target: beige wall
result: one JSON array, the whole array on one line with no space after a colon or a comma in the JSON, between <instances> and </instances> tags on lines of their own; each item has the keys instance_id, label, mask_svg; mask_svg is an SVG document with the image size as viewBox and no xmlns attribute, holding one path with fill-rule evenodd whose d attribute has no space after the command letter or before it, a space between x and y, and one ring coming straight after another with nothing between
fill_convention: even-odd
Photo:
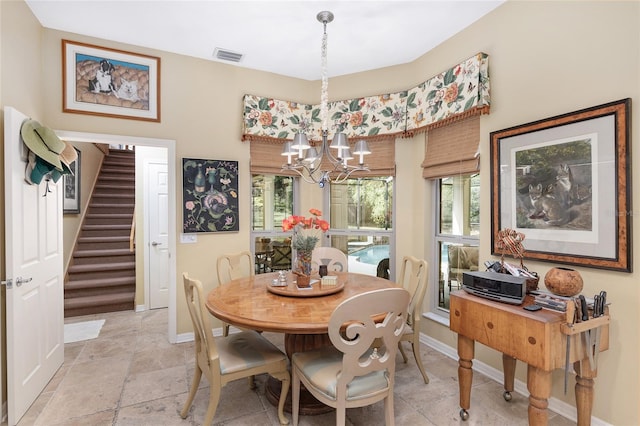
<instances>
[{"instance_id":1,"label":"beige wall","mask_svg":"<svg viewBox=\"0 0 640 426\"><path fill-rule=\"evenodd\" d=\"M490 57L491 95L491 114L481 119L481 261L490 257L490 195L489 132L540 119L629 97L636 106L632 109L631 124L636 130L640 124L639 108L640 94L640 2L509 2L416 61L411 65L424 70L423 74L431 75L476 51L485 51ZM593 415L615 425L636 425L640 420L637 402L640 398L640 373L638 368L640 287L637 273L630 274L577 267L585 280L584 293L590 296L605 288L612 303L610 350L600 355ZM435 338L455 347L455 336L445 327L429 321L423 331ZM563 371L554 372L553 396L573 404L573 390L563 397ZM496 368L501 368L500 356L478 344L475 355ZM527 261L527 266L543 276L552 264ZM638 149L632 149L632 165L640 165ZM632 187L640 188L640 174L633 173ZM526 369L519 365L518 378L526 381ZM632 219L638 209L637 198L629 213ZM633 241L638 245L638 227L633 230ZM633 261L638 269L640 259L637 249Z\"/></svg>"},{"instance_id":2,"label":"beige wall","mask_svg":"<svg viewBox=\"0 0 640 426\"><path fill-rule=\"evenodd\" d=\"M313 103L319 95L319 84L157 51L38 28L25 4L2 2L2 105L12 105L59 130L126 135L176 140L177 202L181 201L179 165L182 157L238 160L241 170L239 207L242 213L239 234L199 234L197 244L177 245L177 282L183 270L202 279L207 289L216 285L211 261L224 251L239 251L249 247L249 144L240 142L242 94L248 93ZM492 112L481 119L481 261L490 257L489 132L511 126L623 98L640 99L640 2L509 2L410 64L330 79L330 98L339 99L407 89L482 50L490 55ZM162 122L155 123L62 113L60 40L64 38L162 57ZM600 356L600 376L597 381L594 415L609 423L623 425L637 424L639 417L637 402L640 397L638 310L640 290L636 273L629 274L581 268L587 295L606 288L612 303L611 349ZM408 253L431 259L430 225L433 210L430 187L421 177L419 165L424 153L424 136L396 141L397 185L396 207L397 257ZM455 348L455 337L445 326L423 320L423 332ZM187 332L190 328L180 284L177 294L178 333ZM321 193L316 187L304 186L303 209L321 205ZM478 345L478 359L500 369L499 355ZM573 394L562 396L562 372L555 372L553 396L573 404ZM531 262L526 265L543 275L551 264ZM634 110L631 123L638 129L640 115ZM181 208L178 204L176 230L180 232ZM638 150L632 150L632 162L639 165ZM524 369L519 365L518 378L525 381ZM639 185L636 172L632 184ZM633 259L638 266L639 254Z\"/></svg>"}]
</instances>

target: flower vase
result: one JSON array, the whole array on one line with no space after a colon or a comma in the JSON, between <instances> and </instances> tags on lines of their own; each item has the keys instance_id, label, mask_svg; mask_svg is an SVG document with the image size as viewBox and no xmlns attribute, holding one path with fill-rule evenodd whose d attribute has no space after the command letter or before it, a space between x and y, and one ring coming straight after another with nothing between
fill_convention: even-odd
<instances>
[{"instance_id":1,"label":"flower vase","mask_svg":"<svg viewBox=\"0 0 640 426\"><path fill-rule=\"evenodd\" d=\"M300 249L296 251L296 266L295 271L298 276L297 281L299 287L307 287L310 285L311 265L312 251L308 250L300 250Z\"/></svg>"}]
</instances>

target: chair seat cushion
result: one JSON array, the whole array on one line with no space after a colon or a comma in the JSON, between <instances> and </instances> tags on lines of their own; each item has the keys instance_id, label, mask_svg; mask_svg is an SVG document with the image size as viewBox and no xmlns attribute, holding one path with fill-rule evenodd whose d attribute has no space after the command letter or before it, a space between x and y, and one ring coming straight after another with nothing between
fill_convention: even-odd
<instances>
[{"instance_id":1,"label":"chair seat cushion","mask_svg":"<svg viewBox=\"0 0 640 426\"><path fill-rule=\"evenodd\" d=\"M332 347L326 349L309 352L295 353L292 358L292 362L296 365L307 380L314 385L317 390L330 399L336 399L336 390L338 374L342 366L342 353ZM347 400L354 400L366 397L389 388L389 381L387 377L386 371L376 371L363 376L355 377L347 386Z\"/></svg>"},{"instance_id":2,"label":"chair seat cushion","mask_svg":"<svg viewBox=\"0 0 640 426\"><path fill-rule=\"evenodd\" d=\"M223 337L216 338L216 345L219 353L221 374L228 374L268 363L286 360L286 355L264 337L260 334L254 331L242 331L242 332Z\"/></svg>"}]
</instances>

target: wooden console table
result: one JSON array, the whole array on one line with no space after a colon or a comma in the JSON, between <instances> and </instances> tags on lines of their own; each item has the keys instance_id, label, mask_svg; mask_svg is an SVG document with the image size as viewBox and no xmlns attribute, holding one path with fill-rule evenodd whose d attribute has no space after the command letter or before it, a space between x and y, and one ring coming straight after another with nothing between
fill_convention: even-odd
<instances>
[{"instance_id":1,"label":"wooden console table","mask_svg":"<svg viewBox=\"0 0 640 426\"><path fill-rule=\"evenodd\" d=\"M594 391L594 379L597 374L597 368L591 369L581 331L592 320L594 325L602 323L599 350L607 350L609 345L608 308L605 316L587 321L574 331L568 331L565 313L544 309L534 312L524 311L523 306L535 303L529 295L523 305L512 305L482 298L457 290L450 295L450 329L458 334L459 377L461 416L464 421L469 415L472 378L472 364L475 341L502 352L504 375L504 399L509 401L513 390L516 359L528 363L527 386L530 394L529 398L528 417L530 425L546 425L548 421L547 406L551 391L552 370L559 368L564 369L566 364L566 343L568 334L571 341L569 359L576 373L575 389L578 426L590 425Z\"/></svg>"}]
</instances>

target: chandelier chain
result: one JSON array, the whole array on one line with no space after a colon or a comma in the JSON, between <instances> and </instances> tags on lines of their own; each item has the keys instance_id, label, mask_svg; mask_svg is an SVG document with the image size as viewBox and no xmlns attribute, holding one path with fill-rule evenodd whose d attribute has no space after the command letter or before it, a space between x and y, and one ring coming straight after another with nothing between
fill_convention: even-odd
<instances>
[{"instance_id":1,"label":"chandelier chain","mask_svg":"<svg viewBox=\"0 0 640 426\"><path fill-rule=\"evenodd\" d=\"M328 75L327 52L327 42L328 36L326 32L326 22L325 25L325 31L323 35L321 49L321 71L322 77L321 94L321 98L320 115L322 126L322 130L324 131L328 130Z\"/></svg>"}]
</instances>

